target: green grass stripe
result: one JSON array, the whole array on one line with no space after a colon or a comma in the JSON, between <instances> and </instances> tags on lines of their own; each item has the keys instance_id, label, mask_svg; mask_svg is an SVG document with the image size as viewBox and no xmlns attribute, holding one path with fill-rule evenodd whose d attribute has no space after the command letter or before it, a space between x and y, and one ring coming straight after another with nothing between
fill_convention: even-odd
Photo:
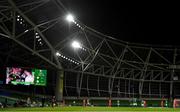
<instances>
[{"instance_id":1,"label":"green grass stripe","mask_svg":"<svg viewBox=\"0 0 180 112\"><path fill-rule=\"evenodd\" d=\"M153 112L180 112L180 109L179 108L175 109L171 108L147 108L125 107L53 107L55 108L49 107L45 107L41 108L43 107L35 108L37 107L28 108L24 107L26 108L8 108L0 109L0 111L7 112L11 111L16 112L20 111L25 112L42 112L40 111L47 112L85 112L83 111L90 112L95 112L100 111L105 112L103 111L114 112L122 112L120 111L129 112L137 112L141 111L142 112L146 111Z\"/></svg>"}]
</instances>

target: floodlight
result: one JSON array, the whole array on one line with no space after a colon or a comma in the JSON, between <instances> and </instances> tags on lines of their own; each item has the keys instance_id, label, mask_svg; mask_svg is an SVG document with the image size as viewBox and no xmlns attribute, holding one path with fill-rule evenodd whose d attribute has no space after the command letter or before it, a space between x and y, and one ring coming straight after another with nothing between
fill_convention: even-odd
<instances>
[{"instance_id":1,"label":"floodlight","mask_svg":"<svg viewBox=\"0 0 180 112\"><path fill-rule=\"evenodd\" d=\"M58 52L56 52L56 56L60 56L60 53Z\"/></svg>"},{"instance_id":2,"label":"floodlight","mask_svg":"<svg viewBox=\"0 0 180 112\"><path fill-rule=\"evenodd\" d=\"M36 38L40 38L39 37L37 34Z\"/></svg>"},{"instance_id":3,"label":"floodlight","mask_svg":"<svg viewBox=\"0 0 180 112\"><path fill-rule=\"evenodd\" d=\"M73 15L69 14L66 16L66 20L69 22L74 22L74 18Z\"/></svg>"},{"instance_id":4,"label":"floodlight","mask_svg":"<svg viewBox=\"0 0 180 112\"><path fill-rule=\"evenodd\" d=\"M26 30L24 31L25 33L29 31L30 30Z\"/></svg>"},{"instance_id":5,"label":"floodlight","mask_svg":"<svg viewBox=\"0 0 180 112\"><path fill-rule=\"evenodd\" d=\"M72 47L75 48L81 48L81 46L79 42L77 41L73 41L72 43Z\"/></svg>"}]
</instances>

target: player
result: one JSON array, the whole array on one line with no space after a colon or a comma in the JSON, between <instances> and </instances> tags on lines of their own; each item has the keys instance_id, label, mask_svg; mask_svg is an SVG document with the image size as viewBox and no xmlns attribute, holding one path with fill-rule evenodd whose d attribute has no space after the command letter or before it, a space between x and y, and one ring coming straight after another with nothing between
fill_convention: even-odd
<instances>
[{"instance_id":1,"label":"player","mask_svg":"<svg viewBox=\"0 0 180 112\"><path fill-rule=\"evenodd\" d=\"M26 102L27 104L27 106L31 106L31 101L30 97L28 97Z\"/></svg>"},{"instance_id":2,"label":"player","mask_svg":"<svg viewBox=\"0 0 180 112\"><path fill-rule=\"evenodd\" d=\"M22 69L20 68L7 68L7 75L6 84L9 84L13 82L11 81L20 81L20 76Z\"/></svg>"},{"instance_id":3,"label":"player","mask_svg":"<svg viewBox=\"0 0 180 112\"><path fill-rule=\"evenodd\" d=\"M25 70L23 74L23 75L27 76L25 78L25 82L31 83L30 84L34 82L34 76L26 70Z\"/></svg>"},{"instance_id":4,"label":"player","mask_svg":"<svg viewBox=\"0 0 180 112\"><path fill-rule=\"evenodd\" d=\"M52 106L53 108L56 104L56 99L54 95L52 98Z\"/></svg>"}]
</instances>

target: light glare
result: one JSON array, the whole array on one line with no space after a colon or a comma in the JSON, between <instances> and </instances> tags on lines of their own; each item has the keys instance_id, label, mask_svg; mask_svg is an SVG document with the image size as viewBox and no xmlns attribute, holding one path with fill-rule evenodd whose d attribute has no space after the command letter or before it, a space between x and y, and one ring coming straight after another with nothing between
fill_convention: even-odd
<instances>
[{"instance_id":1,"label":"light glare","mask_svg":"<svg viewBox=\"0 0 180 112\"><path fill-rule=\"evenodd\" d=\"M56 52L56 56L60 56L60 53L58 52Z\"/></svg>"},{"instance_id":2,"label":"light glare","mask_svg":"<svg viewBox=\"0 0 180 112\"><path fill-rule=\"evenodd\" d=\"M69 14L66 16L66 20L69 22L74 22L74 18L73 15Z\"/></svg>"},{"instance_id":3,"label":"light glare","mask_svg":"<svg viewBox=\"0 0 180 112\"><path fill-rule=\"evenodd\" d=\"M75 41L72 42L72 47L75 48L81 48L81 46L79 42Z\"/></svg>"}]
</instances>

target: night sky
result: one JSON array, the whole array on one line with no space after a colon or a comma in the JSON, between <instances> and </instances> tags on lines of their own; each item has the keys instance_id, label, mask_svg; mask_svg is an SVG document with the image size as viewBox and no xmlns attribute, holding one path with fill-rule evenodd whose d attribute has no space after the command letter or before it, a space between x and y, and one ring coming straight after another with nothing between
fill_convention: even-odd
<instances>
[{"instance_id":1,"label":"night sky","mask_svg":"<svg viewBox=\"0 0 180 112\"><path fill-rule=\"evenodd\" d=\"M153 44L158 45L171 45L180 46L180 42L178 38L180 38L179 31L177 27L179 27L179 9L175 6L168 5L168 3L164 5L164 4L159 3L158 5L157 3L145 5L123 6L124 4L123 3L119 3L118 0L114 1L92 0L66 0L65 3L66 8L71 12L82 22L88 26L107 35L111 36L118 39L130 42L141 43Z\"/></svg>"}]
</instances>

